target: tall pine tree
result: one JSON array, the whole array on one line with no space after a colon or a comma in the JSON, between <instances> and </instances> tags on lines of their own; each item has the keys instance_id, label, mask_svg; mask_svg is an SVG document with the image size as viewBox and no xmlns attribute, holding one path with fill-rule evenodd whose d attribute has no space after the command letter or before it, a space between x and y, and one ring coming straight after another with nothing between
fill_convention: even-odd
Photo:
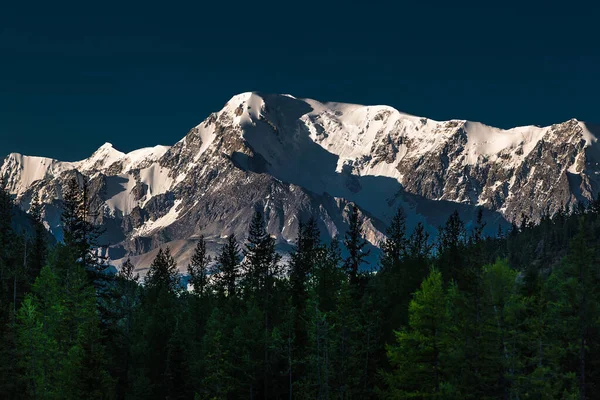
<instances>
[{"instance_id":1,"label":"tall pine tree","mask_svg":"<svg viewBox=\"0 0 600 400\"><path fill-rule=\"evenodd\" d=\"M358 208L354 205L350 205L349 222L349 228L345 235L344 244L349 254L344 263L344 267L347 272L351 286L357 286L359 282L359 274L361 265L366 262L365 258L369 255L370 251L364 249L367 244L367 240L363 239L362 224L361 218L359 217Z\"/></svg>"},{"instance_id":2,"label":"tall pine tree","mask_svg":"<svg viewBox=\"0 0 600 400\"><path fill-rule=\"evenodd\" d=\"M193 292L201 297L204 297L208 289L209 273L208 269L211 259L206 250L206 243L204 236L200 236L188 267L188 273L190 277L190 282L193 288Z\"/></svg>"}]
</instances>

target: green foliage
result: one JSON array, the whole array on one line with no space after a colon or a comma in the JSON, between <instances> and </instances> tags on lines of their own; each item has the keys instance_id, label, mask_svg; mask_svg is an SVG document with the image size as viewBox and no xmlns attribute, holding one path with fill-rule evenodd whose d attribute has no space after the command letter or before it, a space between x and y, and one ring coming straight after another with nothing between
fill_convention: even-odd
<instances>
[{"instance_id":1,"label":"green foliage","mask_svg":"<svg viewBox=\"0 0 600 400\"><path fill-rule=\"evenodd\" d=\"M350 208L350 227L342 242L336 238L324 245L315 219L300 222L295 248L286 266L275 250L275 239L270 236L262 212L254 213L246 240L240 243L231 234L214 260L209 257L204 239L200 238L188 268L192 291L181 288L179 270L168 248L159 250L142 283L131 260L124 262L116 276L90 279L90 270L101 270L95 255L93 202L86 189L73 180L66 191L63 218L66 243L47 249L38 200L32 199L32 236L21 235L11 228L12 200L0 189L0 394L6 399L231 399L235 398L360 399L380 398L494 399L591 399L600 389L600 222L598 201L542 218L537 225L524 215L510 231L486 238L482 210L473 225L465 225L455 211L437 236L435 250L423 224L414 226L409 236L402 208L390 222L377 271L365 272L366 245L357 208Z\"/></svg>"},{"instance_id":2,"label":"green foliage","mask_svg":"<svg viewBox=\"0 0 600 400\"><path fill-rule=\"evenodd\" d=\"M236 284L240 275L240 261L241 261L239 245L235 236L232 233L228 238L217 257L216 268L214 272L214 280L217 291L222 295L226 295L229 297L236 297Z\"/></svg>"},{"instance_id":3,"label":"green foliage","mask_svg":"<svg viewBox=\"0 0 600 400\"><path fill-rule=\"evenodd\" d=\"M63 207L61 216L61 220L65 245L69 247L73 253L77 261L86 268L91 275L93 279L97 279L99 274L104 268L96 252L98 246L97 241L102 232L93 222L98 213L92 208L87 177L81 177L81 186L77 177L72 177L68 182L63 194Z\"/></svg>"},{"instance_id":4,"label":"green foliage","mask_svg":"<svg viewBox=\"0 0 600 400\"><path fill-rule=\"evenodd\" d=\"M204 296L208 288L208 267L211 261L211 259L206 250L206 242L203 235L199 239L193 255L188 266L188 274L190 277L190 284L192 285L194 293L202 297Z\"/></svg>"},{"instance_id":5,"label":"green foliage","mask_svg":"<svg viewBox=\"0 0 600 400\"><path fill-rule=\"evenodd\" d=\"M451 344L449 340L450 316L446 302L446 293L444 289L441 273L433 269L430 274L424 281L409 306L410 319L408 328L396 332L396 343L387 347L388 358L394 371L383 375L387 386L384 397L395 398L443 398L442 386L449 379L449 373L447 361L450 351Z\"/></svg>"},{"instance_id":6,"label":"green foliage","mask_svg":"<svg viewBox=\"0 0 600 400\"><path fill-rule=\"evenodd\" d=\"M149 269L145 280L145 284L149 290L154 292L167 291L171 293L177 292L180 288L179 276L176 263L171 254L168 246L163 252L162 247L158 252Z\"/></svg>"},{"instance_id":7,"label":"green foliage","mask_svg":"<svg viewBox=\"0 0 600 400\"><path fill-rule=\"evenodd\" d=\"M245 257L245 284L249 292L264 299L268 296L268 289L272 284L272 279L280 273L279 262L281 257L275 250L275 239L270 236L266 230L263 214L257 210L254 214L250 225L247 243L243 252Z\"/></svg>"},{"instance_id":8,"label":"green foliage","mask_svg":"<svg viewBox=\"0 0 600 400\"><path fill-rule=\"evenodd\" d=\"M93 399L108 399L114 396L114 383L107 371L107 361L104 348L100 343L100 326L93 287L88 282L87 275L83 268L71 257L70 265L60 265L51 261L49 266L43 268L33 287L32 293L27 296L19 311L18 317L17 334L20 359L29 396L34 398L61 399L79 399L83 397ZM67 257L71 254L63 246L58 246L53 257Z\"/></svg>"},{"instance_id":9,"label":"green foliage","mask_svg":"<svg viewBox=\"0 0 600 400\"><path fill-rule=\"evenodd\" d=\"M30 216L34 230L34 234L31 243L31 249L28 255L29 260L28 271L29 279L33 282L38 275L45 264L46 264L48 247L47 240L47 233L42 220L42 206L36 193L34 196L30 210Z\"/></svg>"},{"instance_id":10,"label":"green foliage","mask_svg":"<svg viewBox=\"0 0 600 400\"><path fill-rule=\"evenodd\" d=\"M429 266L431 246L427 235L422 224L417 225L410 237L406 237L405 217L404 212L400 207L394 217L386 233L388 238L381 245L382 251L380 262L380 268L376 275L377 297L378 307L386 317L384 323L385 341L389 343L394 340L393 330L408 324L408 306L413 294L419 287L427 272Z\"/></svg>"},{"instance_id":11,"label":"green foliage","mask_svg":"<svg viewBox=\"0 0 600 400\"><path fill-rule=\"evenodd\" d=\"M364 249L368 242L363 238L362 221L358 213L358 208L352 204L350 207L349 222L349 228L345 235L344 244L348 252L348 256L344 261L344 268L348 275L351 284L357 285L359 280L359 273L361 265L366 262L365 258L369 255L370 251Z\"/></svg>"},{"instance_id":12,"label":"green foliage","mask_svg":"<svg viewBox=\"0 0 600 400\"><path fill-rule=\"evenodd\" d=\"M438 261L439 266L446 282L453 280L458 283L462 283L464 262L464 250L467 243L467 233L463 222L460 218L458 211L454 211L448 219L445 225L439 229L438 237L437 241Z\"/></svg>"}]
</instances>

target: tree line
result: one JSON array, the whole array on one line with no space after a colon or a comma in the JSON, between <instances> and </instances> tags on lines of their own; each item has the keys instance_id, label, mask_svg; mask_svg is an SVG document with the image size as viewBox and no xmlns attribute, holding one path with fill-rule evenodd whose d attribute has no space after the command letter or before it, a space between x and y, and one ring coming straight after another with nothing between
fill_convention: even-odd
<instances>
[{"instance_id":1,"label":"tree line","mask_svg":"<svg viewBox=\"0 0 600 400\"><path fill-rule=\"evenodd\" d=\"M160 249L142 280L130 260L125 261L116 274L110 273L97 244L101 231L95 225L86 183L72 180L64 191L62 222L64 241L51 246L47 243L40 200L32 199L29 233L19 232L11 222L14 206L8 193L0 186L0 394L7 399L405 399L592 399L599 383L600 271L598 252L600 225L600 200L543 218L536 225L523 215L521 224L489 237L481 213L468 228L455 211L432 239L421 223L408 232L404 211L400 208L390 222L377 265L368 264L367 243L363 237L361 217L356 207L348 205L349 228L343 237L323 242L315 219L300 222L294 249L287 260L282 260L260 210L255 211L245 239L229 235L214 258L209 257L204 238L200 237L187 269L188 291L169 248Z\"/></svg>"}]
</instances>

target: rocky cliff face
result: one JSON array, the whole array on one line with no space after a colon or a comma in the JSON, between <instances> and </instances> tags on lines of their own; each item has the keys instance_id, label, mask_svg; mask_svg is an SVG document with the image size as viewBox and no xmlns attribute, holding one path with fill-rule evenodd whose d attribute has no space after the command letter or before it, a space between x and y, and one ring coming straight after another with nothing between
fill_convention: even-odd
<instances>
[{"instance_id":1,"label":"rocky cliff face","mask_svg":"<svg viewBox=\"0 0 600 400\"><path fill-rule=\"evenodd\" d=\"M563 207L594 198L598 192L599 152L594 127L573 120L543 128L531 126L502 130L463 120L440 122L404 114L390 107L326 103L284 95L245 93L233 97L221 111L212 114L172 147L158 146L123 154L106 143L89 158L78 162L62 162L46 158L10 154L2 163L0 174L22 209L27 210L34 192L38 192L45 205L45 217L48 228L60 239L59 212L63 187L71 176L82 175L87 177L101 213L98 220L106 229L103 240L110 244L109 255L114 261L131 255L144 267L160 246L170 245L183 268L188 259L196 237L204 233L215 247L226 235L235 234L243 239L254 208L264 210L270 233L276 236L281 249L286 250L295 237L299 221L312 215L317 217L324 237L342 234L347 227L348 203L357 204L364 216L366 237L374 247L382 240L386 222L400 205L409 213L409 226L421 221L434 231L456 207L467 222L475 216L477 207L483 207L490 226L519 220L522 212L536 220L545 212L553 213Z\"/></svg>"}]
</instances>

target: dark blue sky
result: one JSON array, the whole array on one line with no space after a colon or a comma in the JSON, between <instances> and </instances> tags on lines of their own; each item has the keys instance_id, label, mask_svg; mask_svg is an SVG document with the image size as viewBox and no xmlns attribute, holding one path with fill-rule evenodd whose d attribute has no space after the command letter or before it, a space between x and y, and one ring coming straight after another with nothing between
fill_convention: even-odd
<instances>
[{"instance_id":1,"label":"dark blue sky","mask_svg":"<svg viewBox=\"0 0 600 400\"><path fill-rule=\"evenodd\" d=\"M545 125L571 118L600 122L600 19L598 10L568 2L570 9L550 5L534 8L499 1L440 5L429 2L316 2L210 2L138 2L11 2L4 2L0 14L0 156L13 151L70 160L84 158L107 140L123 151L158 144L172 144L213 111L218 111L233 94L254 90L289 94L318 100L391 105L403 111L436 119L465 118L503 127L527 124Z\"/></svg>"}]
</instances>

